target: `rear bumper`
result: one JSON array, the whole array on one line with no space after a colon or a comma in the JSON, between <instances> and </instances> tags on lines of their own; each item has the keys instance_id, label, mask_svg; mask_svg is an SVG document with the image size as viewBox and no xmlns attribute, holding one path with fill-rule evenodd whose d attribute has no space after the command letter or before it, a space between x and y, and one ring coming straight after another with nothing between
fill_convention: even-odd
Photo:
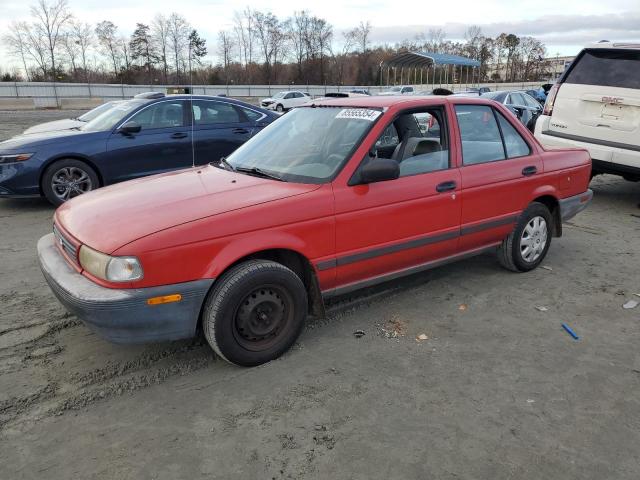
<instances>
[{"instance_id":1,"label":"rear bumper","mask_svg":"<svg viewBox=\"0 0 640 480\"><path fill-rule=\"evenodd\" d=\"M589 189L588 190L578 195L562 199L559 200L560 212L562 222L565 222L572 218L587 207L593 198L593 191Z\"/></svg>"},{"instance_id":2,"label":"rear bumper","mask_svg":"<svg viewBox=\"0 0 640 480\"><path fill-rule=\"evenodd\" d=\"M214 279L208 279L156 287L137 289L112 289L99 286L71 268L56 247L53 234L49 234L39 240L37 247L39 261L44 277L55 295L68 311L75 315L100 336L115 343L142 343L156 341L174 340L194 337L202 303ZM182 299L177 302L151 306L146 303L149 298L180 293Z\"/></svg>"}]
</instances>

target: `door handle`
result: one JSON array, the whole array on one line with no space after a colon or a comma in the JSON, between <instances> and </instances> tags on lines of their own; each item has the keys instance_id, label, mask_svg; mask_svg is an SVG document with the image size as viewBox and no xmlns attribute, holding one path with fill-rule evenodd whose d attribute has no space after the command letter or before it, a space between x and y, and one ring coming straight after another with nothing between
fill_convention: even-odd
<instances>
[{"instance_id":1,"label":"door handle","mask_svg":"<svg viewBox=\"0 0 640 480\"><path fill-rule=\"evenodd\" d=\"M250 132L247 129L243 128L234 128L233 131L233 133L240 134L246 134Z\"/></svg>"},{"instance_id":2,"label":"door handle","mask_svg":"<svg viewBox=\"0 0 640 480\"><path fill-rule=\"evenodd\" d=\"M455 190L455 189L457 185L455 181L449 181L438 184L436 187L436 191L441 193L444 192L448 191Z\"/></svg>"},{"instance_id":3,"label":"door handle","mask_svg":"<svg viewBox=\"0 0 640 480\"><path fill-rule=\"evenodd\" d=\"M536 172L537 174L537 168L534 166L528 166L524 168L523 167L522 174L524 176L530 176L535 174Z\"/></svg>"},{"instance_id":4,"label":"door handle","mask_svg":"<svg viewBox=\"0 0 640 480\"><path fill-rule=\"evenodd\" d=\"M186 133L182 132L178 132L171 135L171 138L176 139L186 138L189 135Z\"/></svg>"}]
</instances>

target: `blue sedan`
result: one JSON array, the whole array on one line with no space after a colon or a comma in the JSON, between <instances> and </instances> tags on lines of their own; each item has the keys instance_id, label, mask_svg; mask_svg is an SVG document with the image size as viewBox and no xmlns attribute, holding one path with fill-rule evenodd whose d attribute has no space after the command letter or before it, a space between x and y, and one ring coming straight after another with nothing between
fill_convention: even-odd
<instances>
[{"instance_id":1,"label":"blue sedan","mask_svg":"<svg viewBox=\"0 0 640 480\"><path fill-rule=\"evenodd\" d=\"M70 130L18 136L0 143L0 198L44 196L54 205L59 205L71 198L99 187L135 178L217 161L231 153L261 129L279 117L276 113L239 101L224 97L177 95L166 96L159 94L152 98L136 98L122 102L80 127Z\"/></svg>"}]
</instances>

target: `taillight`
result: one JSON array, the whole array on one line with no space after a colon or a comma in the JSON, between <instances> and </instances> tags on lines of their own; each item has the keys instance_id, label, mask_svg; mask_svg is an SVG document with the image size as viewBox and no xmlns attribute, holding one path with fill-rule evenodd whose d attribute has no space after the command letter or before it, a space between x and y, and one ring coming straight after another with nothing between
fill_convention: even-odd
<instances>
[{"instance_id":1,"label":"taillight","mask_svg":"<svg viewBox=\"0 0 640 480\"><path fill-rule=\"evenodd\" d=\"M555 83L549 91L546 100L543 111L543 115L551 116L553 110L554 104L560 85L559 83Z\"/></svg>"}]
</instances>

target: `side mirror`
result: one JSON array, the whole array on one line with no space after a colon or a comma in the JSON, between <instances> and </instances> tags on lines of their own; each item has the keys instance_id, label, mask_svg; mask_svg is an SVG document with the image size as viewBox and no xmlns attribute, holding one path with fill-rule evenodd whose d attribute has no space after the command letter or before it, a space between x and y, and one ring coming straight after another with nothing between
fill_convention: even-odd
<instances>
[{"instance_id":1,"label":"side mirror","mask_svg":"<svg viewBox=\"0 0 640 480\"><path fill-rule=\"evenodd\" d=\"M141 125L134 121L129 121L124 124L118 129L118 132L125 135L129 135L133 134L138 133L141 131Z\"/></svg>"},{"instance_id":2,"label":"side mirror","mask_svg":"<svg viewBox=\"0 0 640 480\"><path fill-rule=\"evenodd\" d=\"M518 119L519 117L519 119L523 116L524 112L525 109L521 107L514 107L515 112Z\"/></svg>"},{"instance_id":3,"label":"side mirror","mask_svg":"<svg viewBox=\"0 0 640 480\"><path fill-rule=\"evenodd\" d=\"M365 166L363 166L359 173L359 182L357 183L365 184L397 179L400 174L399 164L395 160L383 158L374 158L368 162Z\"/></svg>"}]
</instances>

